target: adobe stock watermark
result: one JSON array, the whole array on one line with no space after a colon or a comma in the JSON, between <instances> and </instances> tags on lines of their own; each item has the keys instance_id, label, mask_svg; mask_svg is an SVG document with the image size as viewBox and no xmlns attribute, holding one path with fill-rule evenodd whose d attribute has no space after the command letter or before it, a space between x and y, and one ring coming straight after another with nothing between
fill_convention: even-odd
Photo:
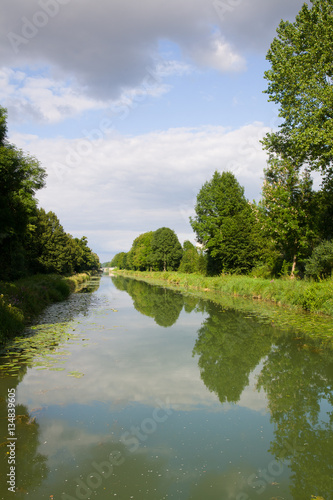
<instances>
[{"instance_id":1,"label":"adobe stock watermark","mask_svg":"<svg viewBox=\"0 0 333 500\"><path fill-rule=\"evenodd\" d=\"M56 161L52 163L51 168L56 175L59 181L63 181L65 177L71 170L80 166L83 159L92 155L96 150L102 146L103 141L110 132L115 129L114 120L103 118L97 127L89 130L85 129L82 130L82 137L74 142L72 146L67 147L65 151L65 157L63 162ZM111 111L115 117L121 120L125 120L133 109L137 108L139 104L145 100L161 82L159 75L151 68L147 66L146 71L146 75L139 88L131 98L125 97L121 98L116 104L111 107Z\"/></svg>"},{"instance_id":2,"label":"adobe stock watermark","mask_svg":"<svg viewBox=\"0 0 333 500\"><path fill-rule=\"evenodd\" d=\"M273 460L268 464L267 468L259 469L248 477L246 482L249 487L255 490L256 494L259 495L263 494L266 490L268 485L274 484L277 478L282 475L289 460L285 457L287 455L295 457L306 448L297 444L295 440L292 444L285 439L283 443L284 447L281 453L278 457L278 460ZM247 493L243 492L236 496L235 500L248 500L251 498Z\"/></svg>"},{"instance_id":3,"label":"adobe stock watermark","mask_svg":"<svg viewBox=\"0 0 333 500\"><path fill-rule=\"evenodd\" d=\"M243 3L243 0L214 0L213 2L213 6L220 20L223 21L225 20L226 16L232 12Z\"/></svg>"},{"instance_id":4,"label":"adobe stock watermark","mask_svg":"<svg viewBox=\"0 0 333 500\"><path fill-rule=\"evenodd\" d=\"M67 4L72 0L39 0L38 3L40 9L35 11L31 18L23 17L21 19L22 24L21 25L20 33L16 33L12 31L8 32L7 37L14 52L18 55L21 45L26 46L30 41L32 39L36 37L40 30L46 27L51 19L56 17L60 11L62 6Z\"/></svg>"},{"instance_id":5,"label":"adobe stock watermark","mask_svg":"<svg viewBox=\"0 0 333 500\"><path fill-rule=\"evenodd\" d=\"M115 468L121 466L126 462L126 458L120 450L112 450L105 461L99 462L94 461L91 463L92 471L85 477L79 477L75 478L76 482L75 497L66 493L62 493L61 500L88 500L102 485L105 480L110 478ZM146 442L149 436L156 432L158 426L166 421L176 408L175 406L171 407L169 401L164 402L159 399L155 401L157 406L153 410L151 417L146 418L141 422L140 426L132 426L129 431L124 432L120 437L120 441L127 449L131 453L137 451L142 443Z\"/></svg>"}]
</instances>

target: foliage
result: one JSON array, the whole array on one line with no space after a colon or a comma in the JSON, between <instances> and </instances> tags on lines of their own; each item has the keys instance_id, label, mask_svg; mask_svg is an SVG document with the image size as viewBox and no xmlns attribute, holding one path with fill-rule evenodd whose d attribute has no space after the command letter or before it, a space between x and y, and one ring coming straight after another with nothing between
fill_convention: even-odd
<instances>
[{"instance_id":1,"label":"foliage","mask_svg":"<svg viewBox=\"0 0 333 500\"><path fill-rule=\"evenodd\" d=\"M37 315L49 304L63 300L74 290L76 285L89 278L89 274L79 274L72 278L66 278L56 275L37 275L21 279L12 283L4 282L0 282L0 343L19 332Z\"/></svg>"},{"instance_id":2,"label":"foliage","mask_svg":"<svg viewBox=\"0 0 333 500\"><path fill-rule=\"evenodd\" d=\"M22 241L32 228L30 219L36 207L35 192L44 186L45 172L36 159L26 155L9 143L6 138L6 110L0 107L0 175L1 179L0 190L0 249L1 261L0 278L10 278L24 274L25 270L25 253Z\"/></svg>"},{"instance_id":3,"label":"foliage","mask_svg":"<svg viewBox=\"0 0 333 500\"><path fill-rule=\"evenodd\" d=\"M268 87L266 91L270 100L280 105L279 116L284 120L278 132L268 133L263 142L264 146L271 155L280 155L285 159L292 159L294 166L298 168L306 163L313 169L320 169L324 174L332 171L333 145L333 119L332 96L333 60L332 56L333 48L333 17L331 0L312 0L312 9L305 3L296 18L295 22L281 21L277 31L278 36L274 39L267 54L267 58L271 65L271 69L265 72L265 77L268 81Z\"/></svg>"},{"instance_id":4,"label":"foliage","mask_svg":"<svg viewBox=\"0 0 333 500\"><path fill-rule=\"evenodd\" d=\"M42 209L36 209L34 221L34 228L29 237L27 244L30 268L34 272L66 274L70 274L87 270L97 270L99 267L99 259L91 250L87 245L87 237L74 238L69 234L65 232L56 215L52 212L47 213Z\"/></svg>"},{"instance_id":5,"label":"foliage","mask_svg":"<svg viewBox=\"0 0 333 500\"><path fill-rule=\"evenodd\" d=\"M311 257L307 260L305 270L306 276L318 279L324 279L332 276L333 266L333 241L322 241L313 251Z\"/></svg>"},{"instance_id":6,"label":"foliage","mask_svg":"<svg viewBox=\"0 0 333 500\"><path fill-rule=\"evenodd\" d=\"M197 236L199 243L203 244L208 256L208 270L210 274L218 274L222 271L229 272L244 273L253 267L258 255L258 250L254 235L254 229L256 225L255 217L251 207L244 196L244 190L231 172L225 172L221 174L215 171L212 179L203 185L197 197L197 203L195 207L196 215L194 219L190 218L191 225Z\"/></svg>"},{"instance_id":7,"label":"foliage","mask_svg":"<svg viewBox=\"0 0 333 500\"><path fill-rule=\"evenodd\" d=\"M126 267L127 253L123 252L119 252L121 253L116 254L111 261L110 266L111 267L116 267L120 269L125 269Z\"/></svg>"},{"instance_id":8,"label":"foliage","mask_svg":"<svg viewBox=\"0 0 333 500\"><path fill-rule=\"evenodd\" d=\"M142 234L137 237L133 242L131 250L128 252L126 264L127 268L137 270L147 270L151 267L152 263L152 250L153 230Z\"/></svg>"},{"instance_id":9,"label":"foliage","mask_svg":"<svg viewBox=\"0 0 333 500\"><path fill-rule=\"evenodd\" d=\"M328 280L318 284L315 284L305 280L290 280L255 278L248 276L226 275L222 276L210 277L197 274L188 274L176 272L155 272L121 271L122 274L136 277L161 284L166 282L168 286L179 285L186 289L202 290L206 292L212 291L219 292L224 295L248 298L275 303L281 306L286 306L298 310L302 309L316 313L321 313L333 316L333 280Z\"/></svg>"},{"instance_id":10,"label":"foliage","mask_svg":"<svg viewBox=\"0 0 333 500\"><path fill-rule=\"evenodd\" d=\"M313 221L320 237L320 239L325 240L329 240L333 239L333 178L327 176L321 187L321 189L314 193L314 205L316 208L313 214Z\"/></svg>"},{"instance_id":11,"label":"foliage","mask_svg":"<svg viewBox=\"0 0 333 500\"><path fill-rule=\"evenodd\" d=\"M162 228L158 229L153 233L153 237L151 243L151 248L152 252L151 261L157 270L161 270L165 271L178 269L182 256L183 251L177 236L174 231L163 226Z\"/></svg>"},{"instance_id":12,"label":"foliage","mask_svg":"<svg viewBox=\"0 0 333 500\"><path fill-rule=\"evenodd\" d=\"M262 199L259 205L259 210L258 214L261 220L261 225L263 233L279 251L284 261L292 264L292 276L295 271L296 263L299 257L308 256L309 249L315 237L315 230L313 221L314 199L312 188L312 180L307 170L300 174L288 160L271 159L265 173L265 179L262 191Z\"/></svg>"},{"instance_id":13,"label":"foliage","mask_svg":"<svg viewBox=\"0 0 333 500\"><path fill-rule=\"evenodd\" d=\"M200 260L200 255L197 249L190 241L186 240L183 245L183 254L178 271L182 273L194 273L199 272Z\"/></svg>"}]
</instances>

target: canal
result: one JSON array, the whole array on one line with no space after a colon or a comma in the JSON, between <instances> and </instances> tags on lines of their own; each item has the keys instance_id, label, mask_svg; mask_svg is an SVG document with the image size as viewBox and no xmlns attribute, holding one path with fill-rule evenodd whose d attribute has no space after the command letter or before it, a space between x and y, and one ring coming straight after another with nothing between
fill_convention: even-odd
<instances>
[{"instance_id":1,"label":"canal","mask_svg":"<svg viewBox=\"0 0 333 500\"><path fill-rule=\"evenodd\" d=\"M283 328L254 312L228 306L194 295L120 277L102 276L65 301L50 306L23 338L15 339L2 354L0 365L1 476L0 499L67 500L131 500L304 500L333 498L333 356L332 343L314 339L287 325ZM8 410L14 406L9 401L15 401L15 425L9 426Z\"/></svg>"}]
</instances>

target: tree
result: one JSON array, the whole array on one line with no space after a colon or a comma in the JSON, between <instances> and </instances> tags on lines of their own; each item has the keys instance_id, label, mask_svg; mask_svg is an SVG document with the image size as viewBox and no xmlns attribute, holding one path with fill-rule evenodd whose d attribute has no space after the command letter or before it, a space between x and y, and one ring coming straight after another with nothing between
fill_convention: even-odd
<instances>
[{"instance_id":1,"label":"tree","mask_svg":"<svg viewBox=\"0 0 333 500\"><path fill-rule=\"evenodd\" d=\"M252 268L257 258L257 249L253 231L256 224L255 215L252 210L244 195L244 190L231 172L218 173L216 170L212 179L203 185L197 197L197 203L195 207L196 217L190 220L193 229L196 233L198 242L203 244L208 256L208 273L217 274L223 270L233 272L245 272Z\"/></svg>"},{"instance_id":2,"label":"tree","mask_svg":"<svg viewBox=\"0 0 333 500\"><path fill-rule=\"evenodd\" d=\"M10 279L26 273L25 253L22 241L33 228L31 221L37 206L37 201L35 197L35 192L44 186L44 182L46 175L44 170L36 159L25 154L7 141L6 110L0 106L0 175L1 179L0 190L0 250L1 262L0 277Z\"/></svg>"},{"instance_id":3,"label":"tree","mask_svg":"<svg viewBox=\"0 0 333 500\"><path fill-rule=\"evenodd\" d=\"M121 253L116 254L111 261L110 266L111 267L117 267L120 269L124 269L128 268L126 266L127 257L128 253L123 252L119 252Z\"/></svg>"},{"instance_id":4,"label":"tree","mask_svg":"<svg viewBox=\"0 0 333 500\"><path fill-rule=\"evenodd\" d=\"M46 213L44 209L37 209L34 221L34 228L29 238L26 242L29 249L28 255L29 257L30 271L35 272L65 274L90 270L97 270L100 266L98 256L92 252L88 246L87 237L78 238L74 238L69 234L65 232L57 216L52 212Z\"/></svg>"},{"instance_id":5,"label":"tree","mask_svg":"<svg viewBox=\"0 0 333 500\"><path fill-rule=\"evenodd\" d=\"M328 278L332 276L333 268L333 241L324 241L315 248L310 258L306 261L305 271L306 275L313 278L322 279Z\"/></svg>"},{"instance_id":6,"label":"tree","mask_svg":"<svg viewBox=\"0 0 333 500\"><path fill-rule=\"evenodd\" d=\"M35 243L34 252L32 258L36 263L38 272L65 274L74 272L73 259L75 251L74 246L65 232L57 216L51 211L46 213L44 209L38 209L37 221L33 235L33 239Z\"/></svg>"},{"instance_id":7,"label":"tree","mask_svg":"<svg viewBox=\"0 0 333 500\"><path fill-rule=\"evenodd\" d=\"M302 173L298 172L288 160L271 160L265 171L265 179L262 191L262 199L259 205L262 219L262 229L268 240L272 241L274 245L281 253L285 261L291 264L291 277L294 277L297 262L300 257L308 257L310 247L315 238L315 233L312 214L314 210L313 201L312 180L307 169Z\"/></svg>"},{"instance_id":8,"label":"tree","mask_svg":"<svg viewBox=\"0 0 333 500\"><path fill-rule=\"evenodd\" d=\"M156 266L158 270L174 270L178 269L180 261L182 257L182 248L177 236L174 231L163 226L154 232L151 244L152 254L152 263Z\"/></svg>"},{"instance_id":9,"label":"tree","mask_svg":"<svg viewBox=\"0 0 333 500\"><path fill-rule=\"evenodd\" d=\"M183 255L180 264L179 268L179 272L186 273L195 273L199 271L199 262L200 256L197 249L190 241L186 240L183 245Z\"/></svg>"},{"instance_id":10,"label":"tree","mask_svg":"<svg viewBox=\"0 0 333 500\"><path fill-rule=\"evenodd\" d=\"M148 270L151 265L152 248L151 247L154 232L152 231L141 234L133 242L132 247L128 255L127 263L130 268L143 271L144 270Z\"/></svg>"},{"instance_id":11,"label":"tree","mask_svg":"<svg viewBox=\"0 0 333 500\"><path fill-rule=\"evenodd\" d=\"M280 155L285 159L292 159L295 169L306 163L310 165L311 169L318 169L328 176L332 171L333 147L333 108L332 104L333 92L333 19L332 0L312 0L312 9L305 3L296 18L296 22L281 21L277 31L278 35L273 41L266 57L271 62L271 69L265 72L265 77L268 81L268 88L265 92L269 95L269 100L281 105L279 115L284 120L278 132L269 133L263 141L264 147L273 155Z\"/></svg>"}]
</instances>

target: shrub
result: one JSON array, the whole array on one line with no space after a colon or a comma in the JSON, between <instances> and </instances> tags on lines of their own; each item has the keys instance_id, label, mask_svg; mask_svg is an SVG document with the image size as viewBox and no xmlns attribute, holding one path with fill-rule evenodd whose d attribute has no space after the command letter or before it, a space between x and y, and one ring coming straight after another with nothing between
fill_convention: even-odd
<instances>
[{"instance_id":1,"label":"shrub","mask_svg":"<svg viewBox=\"0 0 333 500\"><path fill-rule=\"evenodd\" d=\"M333 265L333 241L323 241L320 245L315 248L310 258L306 262L305 271L306 277L311 277L317 279L324 279L329 277L332 275Z\"/></svg>"}]
</instances>

